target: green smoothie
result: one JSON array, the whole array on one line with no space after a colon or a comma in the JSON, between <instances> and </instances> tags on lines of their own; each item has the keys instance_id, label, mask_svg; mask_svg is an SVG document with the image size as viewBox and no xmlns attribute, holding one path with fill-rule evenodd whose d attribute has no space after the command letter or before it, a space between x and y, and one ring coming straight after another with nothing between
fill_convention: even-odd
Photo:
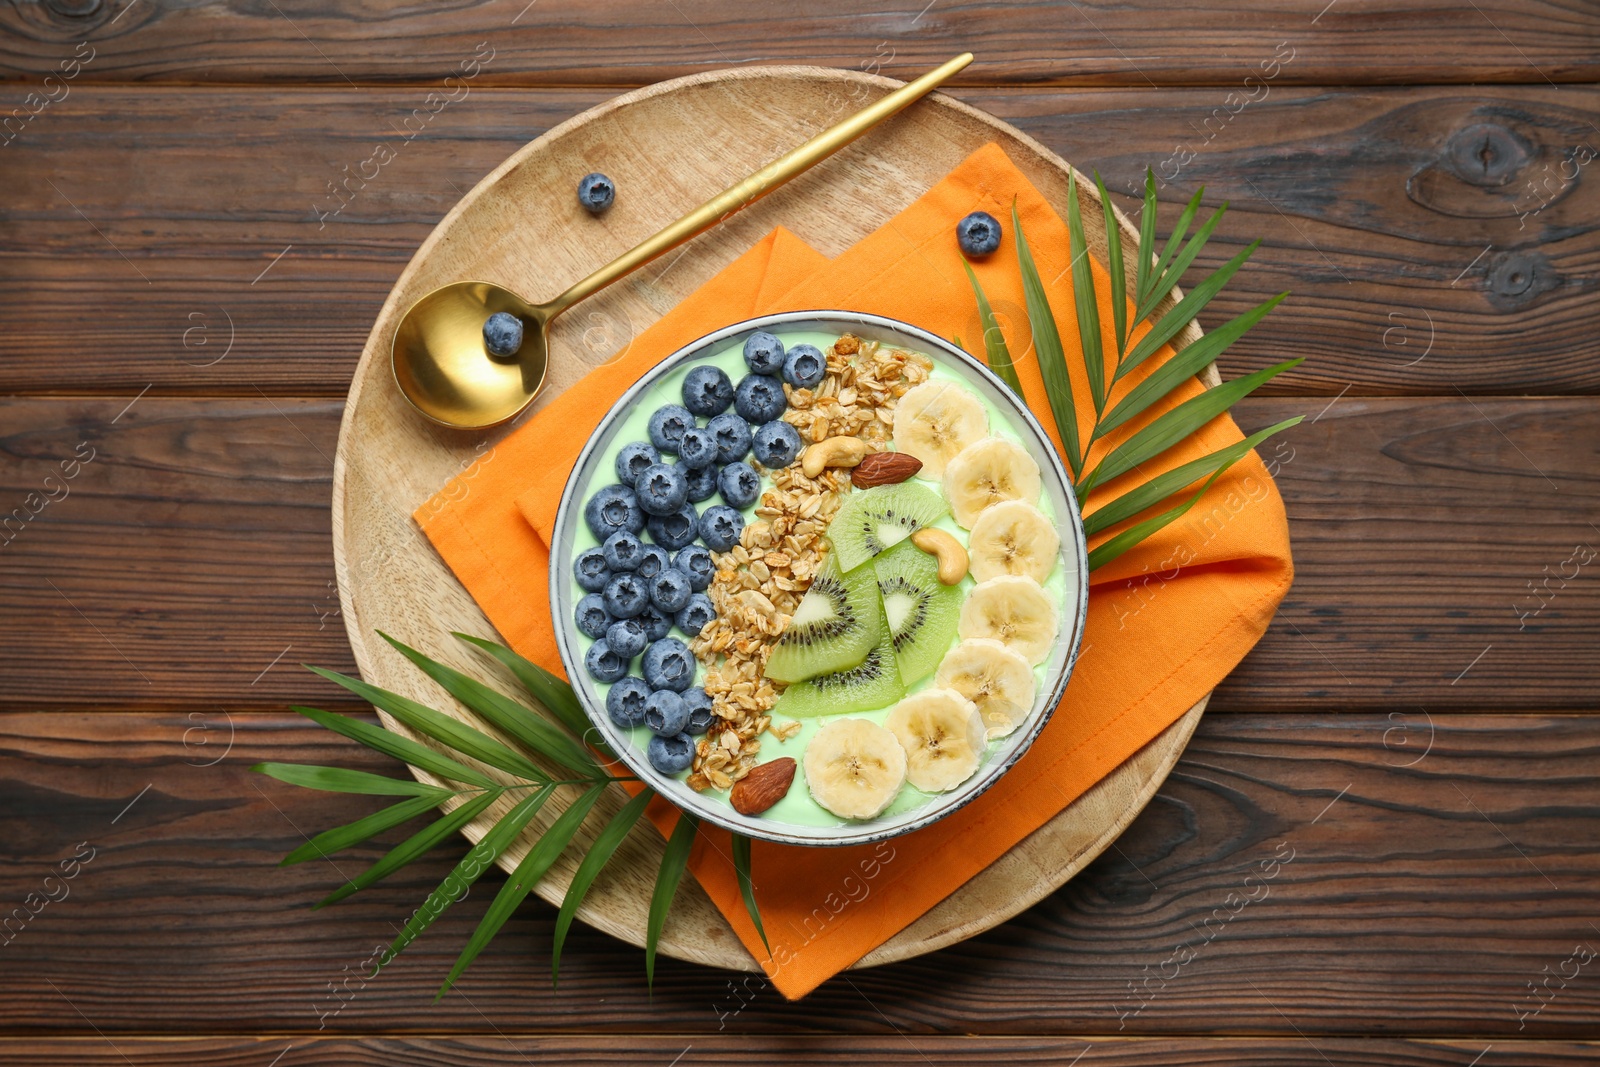
<instances>
[{"instance_id":1,"label":"green smoothie","mask_svg":"<svg viewBox=\"0 0 1600 1067\"><path fill-rule=\"evenodd\" d=\"M595 477L580 489L579 501L613 482L616 453L631 442L648 441L647 424L652 413L663 405L681 404L683 379L695 366L719 366L736 384L748 371L742 358L742 338L667 374L637 398L622 418L618 432L594 465ZM760 816L763 821L822 827L847 824L811 799L801 766L786 796ZM791 755L800 765L807 742L830 718L865 718L882 726L890 707L838 716L802 720L798 733L783 742L769 733L761 735L760 761ZM936 361L929 380L944 380L968 388L988 409L990 436L1008 439L1028 450L1028 440L1016 429L1012 416L966 385L965 377L945 369ZM1059 610L1063 628L1074 625L1078 577L1059 560L1042 585ZM807 342L827 353L839 334L814 331L774 330L786 349ZM933 796L906 784L880 818L906 812L926 804ZM598 543L586 524L579 522L568 560ZM966 546L969 536L948 514L935 524ZM611 686L583 674L574 682L590 686L602 705ZM641 752L647 745L652 732L642 726L623 732ZM1048 695L1045 663L1033 668L1040 698ZM1046 493L1033 502L1053 523L1059 520ZM575 631L579 660L594 640ZM728 805L728 793L709 789L700 795ZM909 687L908 693L918 692L935 684L932 674ZM585 594L567 570L574 603ZM965 595L975 583L969 574L957 586ZM940 493L939 480L917 478L920 483ZM790 721L786 716L771 715L774 729ZM990 740L986 761L1005 739ZM753 505L743 511L747 524L755 520ZM696 506L700 510L722 500L715 497ZM702 683L706 668L701 663L695 684ZM672 635L688 643L688 638L674 628ZM573 625L570 619L557 621L557 625ZM764 477L763 492L773 484Z\"/></svg>"}]
</instances>

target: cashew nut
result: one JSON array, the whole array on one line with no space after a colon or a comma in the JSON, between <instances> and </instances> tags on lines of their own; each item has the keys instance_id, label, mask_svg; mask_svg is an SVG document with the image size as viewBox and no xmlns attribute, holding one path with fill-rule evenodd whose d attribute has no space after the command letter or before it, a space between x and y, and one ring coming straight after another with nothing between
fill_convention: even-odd
<instances>
[{"instance_id":1,"label":"cashew nut","mask_svg":"<svg viewBox=\"0 0 1600 1067\"><path fill-rule=\"evenodd\" d=\"M835 436L807 447L802 456L802 471L807 478L817 478L826 468L833 467L853 468L871 451L865 441L855 436Z\"/></svg>"},{"instance_id":2,"label":"cashew nut","mask_svg":"<svg viewBox=\"0 0 1600 1067\"><path fill-rule=\"evenodd\" d=\"M951 534L941 530L930 528L922 528L913 533L910 539L916 547L934 556L938 560L937 576L942 585L956 585L968 572L969 559L967 551Z\"/></svg>"}]
</instances>

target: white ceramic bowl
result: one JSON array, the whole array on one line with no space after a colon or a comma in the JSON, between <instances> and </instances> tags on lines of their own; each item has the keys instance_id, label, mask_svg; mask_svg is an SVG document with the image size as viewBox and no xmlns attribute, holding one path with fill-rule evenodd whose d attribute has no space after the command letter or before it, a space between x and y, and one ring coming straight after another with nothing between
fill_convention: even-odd
<instances>
[{"instance_id":1,"label":"white ceramic bowl","mask_svg":"<svg viewBox=\"0 0 1600 1067\"><path fill-rule=\"evenodd\" d=\"M551 605L562 662L584 709L601 734L638 777L681 807L710 822L754 838L799 845L835 846L873 842L925 827L978 797L1023 755L1062 698L1079 648L1087 607L1086 546L1079 510L1066 472L1055 449L1032 412L982 363L937 336L903 322L875 315L838 311L805 311L764 316L737 323L697 339L658 363L619 399L588 441L567 481L557 515L550 573ZM583 666L583 649L572 621L578 593L572 577L573 548L583 521L584 491L621 428L623 414L644 401L658 381L684 365L725 349L758 330L845 333L924 353L1011 417L1012 425L1039 463L1046 497L1058 519L1061 542L1059 565L1066 569L1068 600L1062 607L1062 629L1055 649L1044 664L1046 681L1026 722L989 751L981 768L961 786L914 809L838 826L812 826L738 814L720 794L698 794L682 781L658 774L629 736L609 719L601 694ZM595 488L615 480L609 469L601 474ZM767 737L764 750L777 750L777 742Z\"/></svg>"}]
</instances>

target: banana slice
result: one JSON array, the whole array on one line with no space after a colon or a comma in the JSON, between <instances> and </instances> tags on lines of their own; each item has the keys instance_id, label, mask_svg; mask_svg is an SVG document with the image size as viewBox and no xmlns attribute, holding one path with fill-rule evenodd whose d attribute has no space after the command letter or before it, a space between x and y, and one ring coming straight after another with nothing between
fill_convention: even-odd
<instances>
[{"instance_id":1,"label":"banana slice","mask_svg":"<svg viewBox=\"0 0 1600 1067\"><path fill-rule=\"evenodd\" d=\"M868 720L848 718L831 722L819 729L806 746L803 761L806 783L814 800L833 814L846 819L870 819L881 813L895 797L907 778L907 754L892 732Z\"/></svg>"},{"instance_id":2,"label":"banana slice","mask_svg":"<svg viewBox=\"0 0 1600 1067\"><path fill-rule=\"evenodd\" d=\"M992 578L980 583L972 589L963 605L958 626L958 636L963 640L970 638L991 638L1011 647L1035 666L1047 657L1055 641L1059 624L1057 609L1038 582L1026 577L1009 575Z\"/></svg>"},{"instance_id":3,"label":"banana slice","mask_svg":"<svg viewBox=\"0 0 1600 1067\"><path fill-rule=\"evenodd\" d=\"M972 526L968 545L969 569L975 580L980 582L1002 575L1026 576L1042 583L1055 565L1060 547L1059 535L1054 526L1034 505L1023 500L1012 500L995 504L982 512Z\"/></svg>"},{"instance_id":4,"label":"banana slice","mask_svg":"<svg viewBox=\"0 0 1600 1067\"><path fill-rule=\"evenodd\" d=\"M1042 484L1038 464L1019 444L1000 438L987 438L969 445L948 461L944 469L943 487L955 520L962 527L971 529L979 514L992 505L1009 500L1037 501Z\"/></svg>"},{"instance_id":5,"label":"banana slice","mask_svg":"<svg viewBox=\"0 0 1600 1067\"><path fill-rule=\"evenodd\" d=\"M1018 726L1032 709L1036 693L1034 671L1026 659L1019 653L996 640L985 638L973 638L962 642L945 655L937 671L935 685L963 695L976 705L985 726L988 739L1007 736Z\"/></svg>"},{"instance_id":6,"label":"banana slice","mask_svg":"<svg viewBox=\"0 0 1600 1067\"><path fill-rule=\"evenodd\" d=\"M893 414L893 438L896 449L916 457L924 464L920 475L930 478L941 477L950 459L968 446L984 438L988 432L988 412L980 399L965 388L943 381L929 381L911 388L898 401Z\"/></svg>"},{"instance_id":7,"label":"banana slice","mask_svg":"<svg viewBox=\"0 0 1600 1067\"><path fill-rule=\"evenodd\" d=\"M934 688L906 697L891 709L885 724L905 751L909 782L923 792L945 792L961 784L977 770L986 744L985 727L976 705L961 694L948 689Z\"/></svg>"}]
</instances>

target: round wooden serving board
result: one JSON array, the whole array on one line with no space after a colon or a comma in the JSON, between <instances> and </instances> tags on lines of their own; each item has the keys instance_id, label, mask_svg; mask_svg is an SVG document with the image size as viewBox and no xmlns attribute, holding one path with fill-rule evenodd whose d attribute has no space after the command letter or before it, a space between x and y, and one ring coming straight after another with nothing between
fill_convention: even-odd
<instances>
[{"instance_id":1,"label":"round wooden serving board","mask_svg":"<svg viewBox=\"0 0 1600 1067\"><path fill-rule=\"evenodd\" d=\"M346 406L335 463L333 509L335 561L346 627L362 678L470 721L471 716L376 636L377 629L511 691L515 683L447 636L452 629L499 639L477 606L427 542L411 517L414 510L509 431L462 433L433 426L414 413L397 393L389 364L394 323L417 297L445 282L469 277L499 282L535 301L547 299L756 168L900 84L862 73L807 67L756 67L690 76L627 93L557 126L513 155L462 199L422 245L387 299L366 344ZM1065 161L1006 123L936 93L748 209L578 306L555 324L543 404L603 362L773 227L783 225L830 257L838 254L896 214L980 145L995 140L1049 200L1064 205L1069 169ZM930 952L997 925L1058 888L1102 851L1147 803L1173 766L1204 711L1204 699L1138 753L964 887L856 964L868 967ZM587 896L578 917L613 936L641 945L663 842L652 826L640 824ZM757 970L757 965L697 883L684 880L659 946L668 955L726 969ZM579 209L573 191L579 175L604 170L620 190L613 208L598 222ZM1104 259L1106 236L1093 184L1079 178L1084 223L1093 253ZM560 903L576 863L570 852L536 888L550 903ZM578 841L583 848L624 800L620 788L602 802ZM1127 260L1136 258L1137 234L1124 218L1120 237ZM492 810L465 831L476 842L504 809ZM524 836L500 860L508 870L521 860L529 843ZM541 812L541 832L569 800L558 795ZM1191 325L1181 344L1199 335Z\"/></svg>"}]
</instances>

